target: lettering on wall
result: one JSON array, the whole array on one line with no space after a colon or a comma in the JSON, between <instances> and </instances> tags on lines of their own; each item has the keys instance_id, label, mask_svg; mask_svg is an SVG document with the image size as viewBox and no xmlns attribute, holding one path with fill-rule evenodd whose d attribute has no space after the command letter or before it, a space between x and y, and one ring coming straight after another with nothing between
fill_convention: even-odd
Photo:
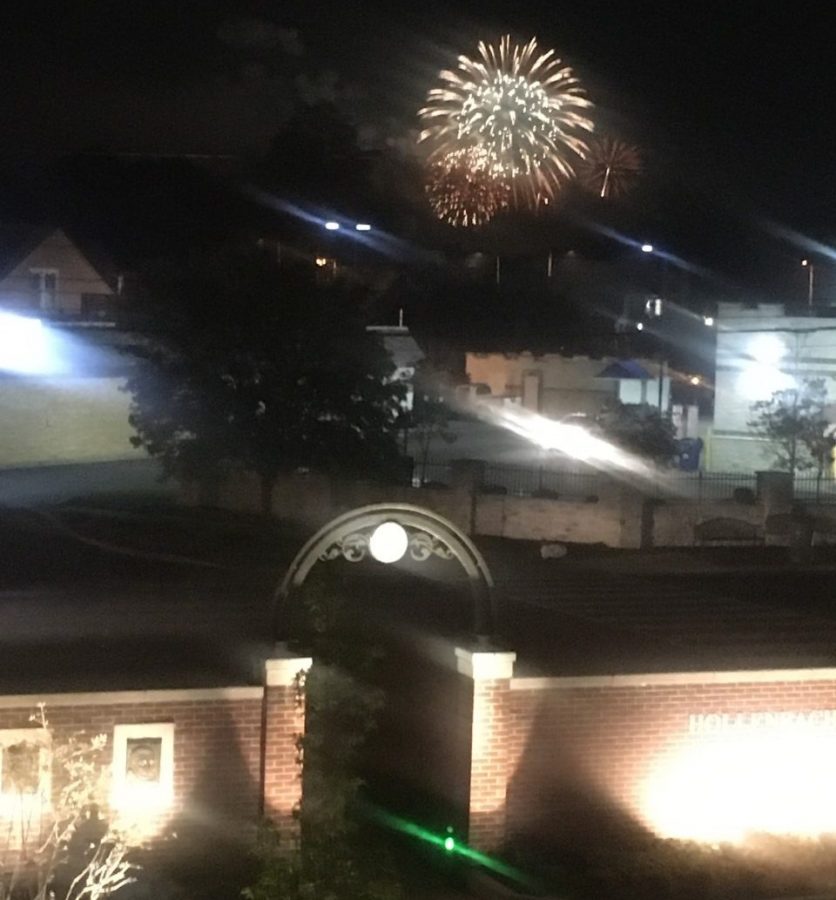
<instances>
[{"instance_id":1,"label":"lettering on wall","mask_svg":"<svg viewBox=\"0 0 836 900\"><path fill-rule=\"evenodd\" d=\"M721 713L691 713L688 718L689 734L719 734L732 732L798 730L825 731L836 733L836 709L818 709L803 711L769 711Z\"/></svg>"}]
</instances>

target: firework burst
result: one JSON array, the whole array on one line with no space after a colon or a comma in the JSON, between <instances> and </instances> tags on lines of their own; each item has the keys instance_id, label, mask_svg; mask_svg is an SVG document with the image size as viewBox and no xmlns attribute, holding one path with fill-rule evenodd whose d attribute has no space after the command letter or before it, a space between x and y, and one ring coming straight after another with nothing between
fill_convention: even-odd
<instances>
[{"instance_id":1,"label":"firework burst","mask_svg":"<svg viewBox=\"0 0 836 900\"><path fill-rule=\"evenodd\" d=\"M618 198L627 193L642 171L642 160L639 148L616 138L605 137L590 144L587 156L579 168L578 176L582 185L602 198Z\"/></svg>"},{"instance_id":2,"label":"firework burst","mask_svg":"<svg viewBox=\"0 0 836 900\"><path fill-rule=\"evenodd\" d=\"M463 148L434 159L428 166L425 190L430 204L438 217L456 227L463 227L483 225L490 221L498 211L508 206L511 194L509 185L501 179L492 176L489 171L487 161L476 148Z\"/></svg>"},{"instance_id":3,"label":"firework burst","mask_svg":"<svg viewBox=\"0 0 836 900\"><path fill-rule=\"evenodd\" d=\"M477 154L490 178L509 184L518 203L523 196L552 195L563 180L573 176L573 162L585 156L584 132L592 132L593 124L588 115L591 104L571 69L563 65L552 50L542 51L534 38L525 45L514 44L509 36L504 36L497 47L480 42L476 60L460 55L457 70L440 72L441 86L429 91L426 106L418 111L424 127L419 139L428 143L431 162L457 151L471 149Z\"/></svg>"}]
</instances>

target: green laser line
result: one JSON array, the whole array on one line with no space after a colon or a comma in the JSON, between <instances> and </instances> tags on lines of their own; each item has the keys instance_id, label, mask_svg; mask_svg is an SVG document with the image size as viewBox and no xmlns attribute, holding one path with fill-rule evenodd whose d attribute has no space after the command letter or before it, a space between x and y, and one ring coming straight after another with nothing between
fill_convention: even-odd
<instances>
[{"instance_id":1,"label":"green laser line","mask_svg":"<svg viewBox=\"0 0 836 900\"><path fill-rule=\"evenodd\" d=\"M368 806L369 816L384 826L416 838L421 841L442 849L448 853L460 856L518 883L531 887L535 886L533 880L523 872L497 858L482 853L457 840L450 834L440 835L420 825L376 807Z\"/></svg>"}]
</instances>

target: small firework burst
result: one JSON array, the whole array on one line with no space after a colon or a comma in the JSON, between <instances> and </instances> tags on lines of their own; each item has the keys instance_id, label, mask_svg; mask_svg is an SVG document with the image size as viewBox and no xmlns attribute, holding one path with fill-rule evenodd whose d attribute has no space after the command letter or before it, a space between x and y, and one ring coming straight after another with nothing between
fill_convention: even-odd
<instances>
[{"instance_id":1,"label":"small firework burst","mask_svg":"<svg viewBox=\"0 0 836 900\"><path fill-rule=\"evenodd\" d=\"M508 184L490 173L486 159L475 147L453 151L435 159L428 165L425 189L429 202L438 218L456 227L480 226L487 223L502 209L508 206L512 191Z\"/></svg>"},{"instance_id":2,"label":"small firework burst","mask_svg":"<svg viewBox=\"0 0 836 900\"><path fill-rule=\"evenodd\" d=\"M619 139L606 136L591 143L584 161L579 167L578 178L582 185L602 198L618 198L629 192L642 170L641 154L638 148Z\"/></svg>"},{"instance_id":3,"label":"small firework burst","mask_svg":"<svg viewBox=\"0 0 836 900\"><path fill-rule=\"evenodd\" d=\"M496 47L480 42L476 60L460 55L457 70L440 72L441 86L429 91L426 106L418 112L425 127L419 138L430 146L430 161L455 152L475 147L489 176L511 186L516 199L552 193L572 175L574 163L585 156L584 133L593 131L593 124L587 113L592 105L570 67L563 65L552 50L541 51L535 37L525 45L512 44L510 36L504 36Z\"/></svg>"}]
</instances>

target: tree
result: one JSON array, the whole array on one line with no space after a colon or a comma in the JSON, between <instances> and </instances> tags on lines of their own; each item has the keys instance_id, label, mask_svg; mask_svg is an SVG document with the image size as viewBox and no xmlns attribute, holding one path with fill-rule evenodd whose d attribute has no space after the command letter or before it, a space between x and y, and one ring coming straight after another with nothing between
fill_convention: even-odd
<instances>
[{"instance_id":1,"label":"tree","mask_svg":"<svg viewBox=\"0 0 836 900\"><path fill-rule=\"evenodd\" d=\"M756 402L752 407L753 418L747 423L754 433L771 443L776 466L793 473L816 468L820 476L828 466L836 440L829 432L830 424L825 415L827 392L824 379L802 379L800 385L774 392L770 399Z\"/></svg>"},{"instance_id":2,"label":"tree","mask_svg":"<svg viewBox=\"0 0 836 900\"><path fill-rule=\"evenodd\" d=\"M604 409L596 418L596 423L603 437L627 451L660 464L665 464L671 461L676 451L675 438L675 429L670 419L662 415L659 410L646 404L630 405L617 401Z\"/></svg>"},{"instance_id":3,"label":"tree","mask_svg":"<svg viewBox=\"0 0 836 900\"><path fill-rule=\"evenodd\" d=\"M206 484L218 483L234 467L256 472L261 479L263 506L268 509L278 473L303 467L350 475L392 475L397 469L396 421L402 388L389 379L394 368L378 337L366 331L360 318L357 291L340 283L318 283L311 268L280 267L264 253L228 250L211 258L200 256L183 265L165 267L149 276L145 311L148 330L132 349L139 360L126 386L132 395L131 422L138 432L133 442L161 460L167 474Z\"/></svg>"}]
</instances>

